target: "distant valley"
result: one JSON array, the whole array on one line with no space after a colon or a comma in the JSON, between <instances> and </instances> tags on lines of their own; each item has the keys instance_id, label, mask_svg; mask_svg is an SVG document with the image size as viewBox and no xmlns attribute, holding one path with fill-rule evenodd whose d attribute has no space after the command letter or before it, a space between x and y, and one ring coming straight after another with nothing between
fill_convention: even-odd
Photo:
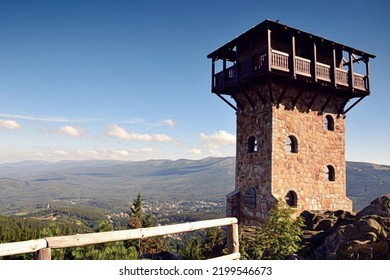
<instances>
[{"instance_id":1,"label":"distant valley","mask_svg":"<svg viewBox=\"0 0 390 280\"><path fill-rule=\"evenodd\" d=\"M226 194L234 189L234 158L207 158L202 160L152 160L140 162L105 161L66 161L55 163L29 161L13 164L6 164L0 165L0 213L17 210L30 209L37 204L45 205L57 201L69 202L73 204L81 204L116 211L128 210L128 206L139 192L145 201L198 201L203 200L224 202Z\"/></svg>"},{"instance_id":2,"label":"distant valley","mask_svg":"<svg viewBox=\"0 0 390 280\"><path fill-rule=\"evenodd\" d=\"M65 161L54 163L39 161L28 161L17 163L0 165L0 214L10 214L33 208L39 205L43 206L58 201L75 205L78 204L105 209L112 211L124 211L139 192L148 203L155 201L167 202L186 201L193 203L197 201L208 201L224 203L226 195L234 189L234 169L235 157L219 158L209 158L199 160L153 160L138 162L108 161ZM364 207L377 197L384 194L390 193L390 166L356 162L347 162L347 194L354 203L355 209L360 209Z\"/></svg>"}]
</instances>

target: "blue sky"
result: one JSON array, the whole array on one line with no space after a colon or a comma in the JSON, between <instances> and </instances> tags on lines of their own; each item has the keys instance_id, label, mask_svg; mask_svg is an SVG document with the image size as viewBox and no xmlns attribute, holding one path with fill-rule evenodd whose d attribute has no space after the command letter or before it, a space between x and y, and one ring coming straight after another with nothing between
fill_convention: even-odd
<instances>
[{"instance_id":1,"label":"blue sky","mask_svg":"<svg viewBox=\"0 0 390 280\"><path fill-rule=\"evenodd\" d=\"M140 160L163 158L173 159L186 158L197 159L209 156L235 156L235 112L210 91L211 62L205 57L210 52L267 18L317 35L377 55L371 63L372 94L347 114L347 160L390 164L390 116L389 112L390 94L386 88L389 78L390 52L389 19L390 4L386 1L327 1L325 5L311 1L149 1L124 0L104 1L41 0L37 1L17 0L0 0L0 162L13 162L25 160L107 159Z\"/></svg>"}]
</instances>

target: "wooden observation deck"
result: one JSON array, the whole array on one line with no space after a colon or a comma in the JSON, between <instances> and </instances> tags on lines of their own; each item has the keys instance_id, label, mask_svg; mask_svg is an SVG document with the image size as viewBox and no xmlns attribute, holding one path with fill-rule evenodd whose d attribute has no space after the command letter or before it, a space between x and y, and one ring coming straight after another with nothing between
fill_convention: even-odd
<instances>
[{"instance_id":1,"label":"wooden observation deck","mask_svg":"<svg viewBox=\"0 0 390 280\"><path fill-rule=\"evenodd\" d=\"M235 95L243 92L247 88L252 88L257 84L269 83L270 95L268 99L272 103L280 103L283 96L275 96L271 89L272 83L293 85L303 88L309 88L330 95L336 95L344 97L345 101L339 113L343 115L370 93L370 76L369 59L376 56L359 50L269 20L266 20L247 31L211 53L207 57L212 59L212 92L216 94L236 110L238 108L221 95L228 95L235 99ZM345 107L351 98L360 98L346 110Z\"/></svg>"}]
</instances>

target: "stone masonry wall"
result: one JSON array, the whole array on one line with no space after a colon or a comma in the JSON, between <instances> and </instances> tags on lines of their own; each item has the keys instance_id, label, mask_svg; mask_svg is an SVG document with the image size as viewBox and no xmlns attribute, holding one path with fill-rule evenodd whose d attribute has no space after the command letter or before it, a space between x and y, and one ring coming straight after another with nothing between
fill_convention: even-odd
<instances>
[{"instance_id":1,"label":"stone masonry wall","mask_svg":"<svg viewBox=\"0 0 390 280\"><path fill-rule=\"evenodd\" d=\"M346 196L346 174L345 151L345 121L343 117L337 117L336 111L341 101L334 97L323 114L319 114L320 107L326 102L326 96L319 96L310 110L305 109L315 94L307 90L296 108L291 108L291 101L296 94L293 90L279 108L273 107L272 113L273 117L272 144L273 148L272 161L272 192L275 197L283 199L289 191L295 192L297 197L297 203L296 207L298 211L307 210L352 210L352 203ZM298 144L298 153L291 153L286 145L286 140L290 135L296 137ZM334 121L334 131L329 131L326 127L326 116L330 116ZM334 181L329 180L328 168L329 164L335 169Z\"/></svg>"},{"instance_id":2,"label":"stone masonry wall","mask_svg":"<svg viewBox=\"0 0 390 280\"><path fill-rule=\"evenodd\" d=\"M254 225L265 219L268 212L272 207L274 199L271 192L271 181L272 175L271 171L272 165L271 157L272 151L272 108L270 104L264 104L259 100L256 99L256 94L252 92L251 97L257 106L253 107L248 102L246 98L240 98L240 103L243 104L244 109L237 112L237 129L236 166L236 191L239 191L239 196L236 194L240 207L238 218L241 224ZM255 136L257 144L257 151L253 152L248 152L248 144L249 138ZM255 192L255 197L250 195L251 187Z\"/></svg>"},{"instance_id":3,"label":"stone masonry wall","mask_svg":"<svg viewBox=\"0 0 390 280\"><path fill-rule=\"evenodd\" d=\"M332 98L328 104L324 113L319 115L320 108L326 103L327 95L320 95L312 101L316 93L306 90L293 108L293 101L297 95L297 90L293 88L288 90L281 104L276 105L259 98L259 91L266 96L270 94L265 86L257 91L247 92L249 99L242 95L236 95L243 109L237 111L236 190L228 195L227 215L237 216L241 224L252 225L262 223L277 199L284 200L289 191L293 191L296 195L296 203L295 207L299 212L303 210L352 210L352 202L346 197L345 156L345 126L343 117L338 117L336 112L342 102L341 98ZM285 140L290 136L294 136L298 143L298 153L290 153ZM325 118L328 114L334 119L334 131L328 131L325 127ZM248 142L253 135L256 140L257 149L253 151L248 151ZM335 168L335 181L328 181L328 169L329 164ZM283 89L274 89L276 94L280 94ZM312 105L308 111L308 104Z\"/></svg>"}]
</instances>

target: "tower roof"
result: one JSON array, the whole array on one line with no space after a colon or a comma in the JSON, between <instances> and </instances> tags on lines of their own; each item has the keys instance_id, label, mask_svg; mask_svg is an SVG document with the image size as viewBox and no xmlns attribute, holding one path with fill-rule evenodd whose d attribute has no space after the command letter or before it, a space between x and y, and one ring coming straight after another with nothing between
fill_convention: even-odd
<instances>
[{"instance_id":1,"label":"tower roof","mask_svg":"<svg viewBox=\"0 0 390 280\"><path fill-rule=\"evenodd\" d=\"M341 44L307 32L285 25L281 24L277 22L267 19L262 22L243 33L214 51L210 53L207 57L212 58L217 56L222 53L222 51L230 46L233 47L240 41L246 38L246 37L250 37L253 33L263 30L271 29L272 30L284 30L289 33L302 36L306 36L309 39L326 43L330 44L336 47L341 49L363 57L375 58L376 56L372 54L359 50L349 46Z\"/></svg>"}]
</instances>

